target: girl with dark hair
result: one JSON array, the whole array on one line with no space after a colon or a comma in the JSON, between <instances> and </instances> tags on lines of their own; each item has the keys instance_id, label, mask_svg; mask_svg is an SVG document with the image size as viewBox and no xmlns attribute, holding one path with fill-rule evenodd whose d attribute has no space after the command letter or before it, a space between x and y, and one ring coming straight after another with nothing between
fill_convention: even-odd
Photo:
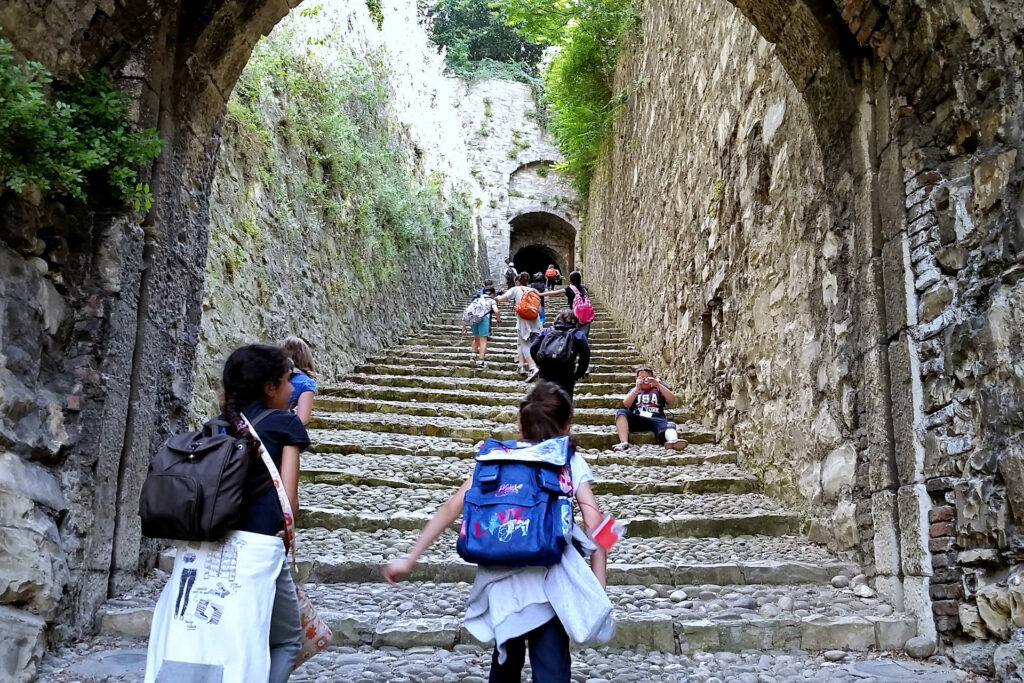
<instances>
[{"instance_id":1,"label":"girl with dark hair","mask_svg":"<svg viewBox=\"0 0 1024 683\"><path fill-rule=\"evenodd\" d=\"M574 301L578 295L582 295L589 299L589 291L582 283L582 277L579 271L572 271L569 275L569 285L562 290L565 294L567 298L569 309L574 311ZM578 329L588 340L591 323L579 324Z\"/></svg>"},{"instance_id":2,"label":"girl with dark hair","mask_svg":"<svg viewBox=\"0 0 1024 683\"><path fill-rule=\"evenodd\" d=\"M496 642L489 679L493 682L520 681L528 642L534 680L549 683L568 683L571 679L571 661L567 625L573 633L572 620L563 622L553 603L559 603L559 598L546 591L546 578L558 568L572 578L575 566L564 556L554 567L502 567L478 566L467 612L467 627L475 637ZM521 437L517 447L569 435L573 412L570 397L556 384L540 381L521 402L517 421ZM393 584L410 574L418 558L461 516L465 497L473 482L472 475L437 512L427 524L406 557L392 561L382 571L385 580ZM586 528L595 529L603 520L591 487L594 478L590 468L580 455L573 453L560 478L564 491L579 503ZM583 580L572 585L581 592L570 594L570 602L576 602L580 612L591 616L600 610L593 608L596 590L603 602L607 555L603 548L597 547L592 554L591 567L593 576L586 572L592 587ZM502 621L498 629L485 615L507 608L511 603L523 606L520 611ZM577 562L584 563L574 550L569 550Z\"/></svg>"},{"instance_id":3,"label":"girl with dark hair","mask_svg":"<svg viewBox=\"0 0 1024 683\"><path fill-rule=\"evenodd\" d=\"M293 389L291 381L292 363L282 349L275 346L258 344L241 347L229 356L223 370L222 413L235 435L242 434L251 437L252 460L244 489L240 530L275 537L285 528L283 512L270 475L259 459L257 442L243 422L242 415L255 424L255 430L278 470L294 514L298 510L299 454L311 444L301 419L287 410ZM301 645L302 634L296 589L285 559L278 575L276 593L270 618L270 683L280 683L288 680Z\"/></svg>"},{"instance_id":4,"label":"girl with dark hair","mask_svg":"<svg viewBox=\"0 0 1024 683\"><path fill-rule=\"evenodd\" d=\"M544 329L531 345L531 356L537 365L541 379L555 383L563 389L573 399L575 383L586 375L589 365L591 352L587 338L579 329L579 322L572 310L562 310L556 317L551 327ZM548 338L559 343L564 336L569 347L568 358L549 360L541 355L542 347Z\"/></svg>"}]
</instances>

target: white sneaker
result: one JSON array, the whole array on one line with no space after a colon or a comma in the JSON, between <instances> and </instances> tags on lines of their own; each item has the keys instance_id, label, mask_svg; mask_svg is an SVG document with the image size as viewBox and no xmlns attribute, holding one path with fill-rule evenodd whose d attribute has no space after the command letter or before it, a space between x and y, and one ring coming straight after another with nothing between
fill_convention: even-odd
<instances>
[{"instance_id":1,"label":"white sneaker","mask_svg":"<svg viewBox=\"0 0 1024 683\"><path fill-rule=\"evenodd\" d=\"M478 364L481 369L487 369L487 363L486 361L481 359Z\"/></svg>"},{"instance_id":2,"label":"white sneaker","mask_svg":"<svg viewBox=\"0 0 1024 683\"><path fill-rule=\"evenodd\" d=\"M628 442L621 442L612 446L612 450L620 452L624 451L628 449L630 445Z\"/></svg>"},{"instance_id":3,"label":"white sneaker","mask_svg":"<svg viewBox=\"0 0 1024 683\"><path fill-rule=\"evenodd\" d=\"M528 375L525 380L528 383L533 382L538 377L539 373L539 369L535 367L530 370Z\"/></svg>"}]
</instances>

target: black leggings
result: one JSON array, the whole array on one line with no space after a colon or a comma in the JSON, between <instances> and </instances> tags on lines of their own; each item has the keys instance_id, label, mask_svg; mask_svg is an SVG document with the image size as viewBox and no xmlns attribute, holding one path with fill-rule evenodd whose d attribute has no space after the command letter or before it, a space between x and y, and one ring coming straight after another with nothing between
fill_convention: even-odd
<instances>
[{"instance_id":1,"label":"black leggings","mask_svg":"<svg viewBox=\"0 0 1024 683\"><path fill-rule=\"evenodd\" d=\"M534 683L568 683L571 679L571 660L569 646L569 638L559 619L555 617L543 625L522 636L511 639L505 643L507 656L505 664L499 664L497 649L493 652L489 683L520 683L525 660L526 644L528 644Z\"/></svg>"}]
</instances>

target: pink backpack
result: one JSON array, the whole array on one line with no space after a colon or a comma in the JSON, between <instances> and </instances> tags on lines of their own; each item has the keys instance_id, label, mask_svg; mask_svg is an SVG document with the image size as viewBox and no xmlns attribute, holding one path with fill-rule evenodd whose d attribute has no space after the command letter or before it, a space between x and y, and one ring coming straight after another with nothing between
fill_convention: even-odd
<instances>
[{"instance_id":1,"label":"pink backpack","mask_svg":"<svg viewBox=\"0 0 1024 683\"><path fill-rule=\"evenodd\" d=\"M595 315L593 306L588 295L583 294L579 289L571 285L570 287L575 295L573 302L572 310L581 324L590 324L594 319Z\"/></svg>"}]
</instances>

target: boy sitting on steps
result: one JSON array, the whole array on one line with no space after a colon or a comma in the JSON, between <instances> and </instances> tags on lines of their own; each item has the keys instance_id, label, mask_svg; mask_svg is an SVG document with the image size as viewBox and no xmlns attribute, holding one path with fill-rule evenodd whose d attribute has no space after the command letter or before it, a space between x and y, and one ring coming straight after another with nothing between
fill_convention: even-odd
<instances>
[{"instance_id":1,"label":"boy sitting on steps","mask_svg":"<svg viewBox=\"0 0 1024 683\"><path fill-rule=\"evenodd\" d=\"M629 433L648 431L654 433L659 443L670 449L682 450L688 447L688 442L678 437L675 423L669 421L665 416L664 407L675 400L675 395L666 385L656 378L650 366L642 365L636 369L636 383L623 400L623 408L617 409L615 421L619 443L613 446L613 450L622 451L629 447Z\"/></svg>"}]
</instances>

